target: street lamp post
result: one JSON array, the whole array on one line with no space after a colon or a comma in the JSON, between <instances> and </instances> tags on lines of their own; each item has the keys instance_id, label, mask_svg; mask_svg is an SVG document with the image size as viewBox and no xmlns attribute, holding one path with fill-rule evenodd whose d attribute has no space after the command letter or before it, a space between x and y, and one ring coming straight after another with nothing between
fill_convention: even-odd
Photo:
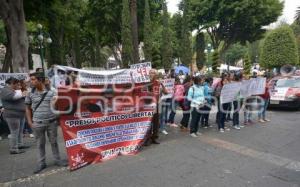
<instances>
[{"instance_id":1,"label":"street lamp post","mask_svg":"<svg viewBox=\"0 0 300 187\"><path fill-rule=\"evenodd\" d=\"M43 49L46 43L47 44L51 44L52 43L52 39L49 36L49 34L43 31L43 26L40 24L38 24L37 27L38 31L37 35L37 39L38 43L40 56L43 72L46 76L46 70L44 62L44 53ZM34 36L29 36L30 41L33 42L34 42ZM44 37L44 35L46 35L49 37Z\"/></svg>"},{"instance_id":2,"label":"street lamp post","mask_svg":"<svg viewBox=\"0 0 300 187\"><path fill-rule=\"evenodd\" d=\"M207 48L206 46L205 52L207 55L207 65L208 65L210 61L209 56L210 58L210 53L213 53L214 52L214 48L213 50L211 43L208 43Z\"/></svg>"}]
</instances>

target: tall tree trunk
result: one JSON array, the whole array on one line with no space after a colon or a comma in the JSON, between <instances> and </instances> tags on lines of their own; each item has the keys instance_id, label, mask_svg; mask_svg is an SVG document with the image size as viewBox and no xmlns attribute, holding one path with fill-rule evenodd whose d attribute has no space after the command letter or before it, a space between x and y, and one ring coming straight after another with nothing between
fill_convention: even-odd
<instances>
[{"instance_id":1,"label":"tall tree trunk","mask_svg":"<svg viewBox=\"0 0 300 187\"><path fill-rule=\"evenodd\" d=\"M8 29L9 32L11 49L13 70L15 72L28 72L28 40L26 28L25 23L25 18L23 6L23 0L13 0L15 1L0 0L0 15L3 20L5 25Z\"/></svg>"},{"instance_id":2,"label":"tall tree trunk","mask_svg":"<svg viewBox=\"0 0 300 187\"><path fill-rule=\"evenodd\" d=\"M139 63L139 53L138 31L137 14L137 2L138 1L134 0L129 1L131 2L130 6L131 14L132 34L133 42L133 60L134 64Z\"/></svg>"},{"instance_id":3,"label":"tall tree trunk","mask_svg":"<svg viewBox=\"0 0 300 187\"><path fill-rule=\"evenodd\" d=\"M6 73L8 72L10 67L11 67L12 61L12 56L10 40L10 31L9 31L7 26L5 26L5 29L7 41L6 46L5 44L6 50L5 57L3 65L2 70L1 72Z\"/></svg>"}]
</instances>

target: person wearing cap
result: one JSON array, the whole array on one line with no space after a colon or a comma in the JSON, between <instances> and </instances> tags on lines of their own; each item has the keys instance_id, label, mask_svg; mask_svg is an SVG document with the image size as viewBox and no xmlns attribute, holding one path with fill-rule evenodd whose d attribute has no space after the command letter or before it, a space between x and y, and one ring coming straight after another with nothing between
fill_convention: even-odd
<instances>
[{"instance_id":1,"label":"person wearing cap","mask_svg":"<svg viewBox=\"0 0 300 187\"><path fill-rule=\"evenodd\" d=\"M5 87L1 89L0 95L2 102L4 110L3 112L3 116L7 123L10 131L9 146L10 155L11 154L18 154L26 152L22 149L29 148L23 144L23 131L24 127L25 111L24 98L27 92L26 91L22 92L20 86L20 81L17 79L12 77L7 80L6 81L6 85Z\"/></svg>"},{"instance_id":2,"label":"person wearing cap","mask_svg":"<svg viewBox=\"0 0 300 187\"><path fill-rule=\"evenodd\" d=\"M55 162L54 161L55 165L60 166L67 166L67 163L63 162L60 157L58 145L57 140L57 129L58 125L57 116L52 110L54 106L56 98L56 93L53 89L48 90L46 87L44 73L37 72L30 75L30 79L33 89L28 94L25 99L26 109L26 115L28 123L33 130L35 137L37 141L38 155L38 165L34 172L36 174L40 172L46 168L46 164L45 149L46 139L45 134L47 133L51 146Z\"/></svg>"}]
</instances>

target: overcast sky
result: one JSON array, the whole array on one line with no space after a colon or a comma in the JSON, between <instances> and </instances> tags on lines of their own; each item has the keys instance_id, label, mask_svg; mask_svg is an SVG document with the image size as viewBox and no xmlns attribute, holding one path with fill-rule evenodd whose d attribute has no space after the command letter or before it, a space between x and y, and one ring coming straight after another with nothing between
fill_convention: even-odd
<instances>
[{"instance_id":1,"label":"overcast sky","mask_svg":"<svg viewBox=\"0 0 300 187\"><path fill-rule=\"evenodd\" d=\"M279 19L280 20L284 19L285 20L289 23L292 23L294 20L295 14L298 6L299 8L300 6L300 0L285 0L285 6L283 14ZM177 6L181 0L167 0L168 4L168 8L169 12L174 13L178 10L178 6Z\"/></svg>"}]
</instances>

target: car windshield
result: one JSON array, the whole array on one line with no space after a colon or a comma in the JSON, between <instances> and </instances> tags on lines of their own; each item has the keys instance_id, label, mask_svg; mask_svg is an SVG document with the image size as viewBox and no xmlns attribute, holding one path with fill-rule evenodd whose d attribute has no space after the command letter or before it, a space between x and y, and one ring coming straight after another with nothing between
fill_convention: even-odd
<instances>
[{"instance_id":1,"label":"car windshield","mask_svg":"<svg viewBox=\"0 0 300 187\"><path fill-rule=\"evenodd\" d=\"M296 78L294 79L279 79L276 83L276 87L291 87L300 88L300 78Z\"/></svg>"}]
</instances>

